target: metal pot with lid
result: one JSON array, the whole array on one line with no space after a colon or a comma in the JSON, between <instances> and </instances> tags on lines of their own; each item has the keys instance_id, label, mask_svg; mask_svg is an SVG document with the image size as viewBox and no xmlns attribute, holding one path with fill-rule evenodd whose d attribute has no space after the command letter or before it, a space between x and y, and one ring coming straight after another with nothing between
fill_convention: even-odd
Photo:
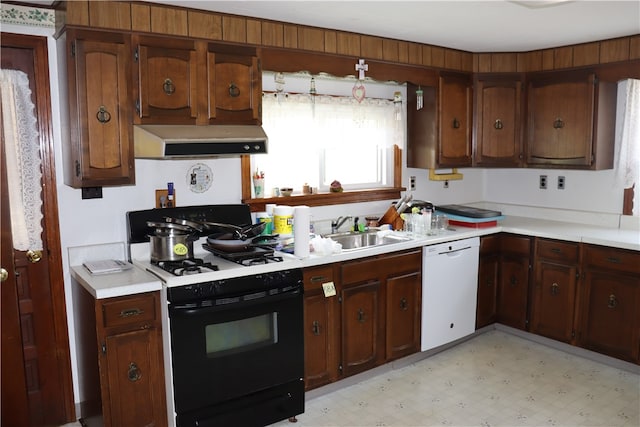
<instances>
[{"instance_id":1,"label":"metal pot with lid","mask_svg":"<svg viewBox=\"0 0 640 427\"><path fill-rule=\"evenodd\" d=\"M147 222L148 226L155 229L153 234L149 235L150 243L151 261L157 262L166 261L178 261L193 258L193 242L197 240L197 235L192 227L173 223L153 222Z\"/></svg>"}]
</instances>

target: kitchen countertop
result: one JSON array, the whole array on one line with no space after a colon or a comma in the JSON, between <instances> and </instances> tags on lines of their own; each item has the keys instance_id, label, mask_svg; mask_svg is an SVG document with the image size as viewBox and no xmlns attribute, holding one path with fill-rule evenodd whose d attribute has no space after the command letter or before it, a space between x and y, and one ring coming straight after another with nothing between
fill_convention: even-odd
<instances>
[{"instance_id":1,"label":"kitchen countertop","mask_svg":"<svg viewBox=\"0 0 640 427\"><path fill-rule=\"evenodd\" d=\"M311 254L309 258L301 259L291 256L285 256L283 262L240 268L224 272L224 278L251 275L277 270L308 267L344 261L404 250L456 240L504 232L576 242L580 242L631 250L640 251L640 232L636 230L629 230L565 222L514 216L506 216L496 227L472 228L456 226L442 234L431 236L422 236L397 243L354 250L323 256ZM162 282L153 275L136 266L127 272L104 275L91 275L83 266L71 266L71 275L97 299L157 290L161 289Z\"/></svg>"}]
</instances>

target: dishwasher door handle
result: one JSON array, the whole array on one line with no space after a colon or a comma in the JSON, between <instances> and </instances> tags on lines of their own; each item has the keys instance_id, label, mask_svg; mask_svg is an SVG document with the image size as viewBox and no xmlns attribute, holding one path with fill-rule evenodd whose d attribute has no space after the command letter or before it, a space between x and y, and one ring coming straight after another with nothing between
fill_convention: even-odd
<instances>
[{"instance_id":1,"label":"dishwasher door handle","mask_svg":"<svg viewBox=\"0 0 640 427\"><path fill-rule=\"evenodd\" d=\"M472 247L463 247L465 248L461 248L453 250L442 252L438 253L438 255L445 255L450 257L459 256L462 252L471 248Z\"/></svg>"}]
</instances>

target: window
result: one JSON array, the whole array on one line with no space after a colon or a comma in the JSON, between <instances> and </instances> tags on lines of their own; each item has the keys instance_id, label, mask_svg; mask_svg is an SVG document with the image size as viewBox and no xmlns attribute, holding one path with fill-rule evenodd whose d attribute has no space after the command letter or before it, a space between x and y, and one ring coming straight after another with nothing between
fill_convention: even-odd
<instances>
[{"instance_id":1,"label":"window","mask_svg":"<svg viewBox=\"0 0 640 427\"><path fill-rule=\"evenodd\" d=\"M332 180L339 180L345 190L359 190L390 187L394 186L394 144L403 148L405 123L400 97L394 103L394 93L405 89L397 84L382 84L365 81L363 85L367 96L359 102L352 95L352 89L359 83L354 79L340 79L318 76L313 77L313 85L322 89L323 94L313 96L308 93L312 84L310 75L288 75L284 77L286 91L268 90L274 87L275 73L263 72L263 85L265 92L263 99L263 126L269 138L269 154L252 156L252 171L265 172L266 197L270 196L273 187L291 187L298 195L306 183L322 192L328 192Z\"/></svg>"}]
</instances>

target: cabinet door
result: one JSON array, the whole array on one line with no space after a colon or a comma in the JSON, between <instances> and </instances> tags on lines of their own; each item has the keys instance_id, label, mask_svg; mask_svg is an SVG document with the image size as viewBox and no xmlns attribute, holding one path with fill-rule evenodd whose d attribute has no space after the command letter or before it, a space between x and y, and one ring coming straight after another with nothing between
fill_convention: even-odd
<instances>
[{"instance_id":1,"label":"cabinet door","mask_svg":"<svg viewBox=\"0 0 640 427\"><path fill-rule=\"evenodd\" d=\"M577 274L577 267L573 265L563 265L545 261L539 261L536 266L535 276L534 297L531 319L531 332L568 343L572 342L574 335L574 314Z\"/></svg>"},{"instance_id":2,"label":"cabinet door","mask_svg":"<svg viewBox=\"0 0 640 427\"><path fill-rule=\"evenodd\" d=\"M332 265L314 268L304 269L303 276L305 290L304 309L305 366L305 389L309 390L336 380L338 375L339 357L339 313L337 305L337 296L326 296L322 288L323 284L333 282Z\"/></svg>"},{"instance_id":3,"label":"cabinet door","mask_svg":"<svg viewBox=\"0 0 640 427\"><path fill-rule=\"evenodd\" d=\"M593 122L595 103L595 91L594 80L594 74L584 78L564 79L559 81L547 79L530 81L528 92L528 130L527 141L528 145L527 164L540 164L590 166L592 161Z\"/></svg>"},{"instance_id":4,"label":"cabinet door","mask_svg":"<svg viewBox=\"0 0 640 427\"><path fill-rule=\"evenodd\" d=\"M164 384L161 380L164 376L162 369L162 361L159 348L160 333L156 328L149 328L110 336L106 338L106 350L104 354L106 359L106 381L109 387L102 390L107 392L102 401L107 403L105 409L105 425L118 426L167 426L167 420L166 403L164 393Z\"/></svg>"},{"instance_id":5,"label":"cabinet door","mask_svg":"<svg viewBox=\"0 0 640 427\"><path fill-rule=\"evenodd\" d=\"M197 100L198 86L196 68L197 56L194 41L137 36L136 40L137 74L138 83L136 87L137 93L136 101L137 115L135 119L136 123L157 124L196 124L197 114Z\"/></svg>"},{"instance_id":6,"label":"cabinet door","mask_svg":"<svg viewBox=\"0 0 640 427\"><path fill-rule=\"evenodd\" d=\"M64 146L66 160L65 169L65 183L73 187L134 184L135 178L130 102L130 41L127 35L97 32L80 32L69 31L68 36L68 65L71 142L68 147Z\"/></svg>"},{"instance_id":7,"label":"cabinet door","mask_svg":"<svg viewBox=\"0 0 640 427\"><path fill-rule=\"evenodd\" d=\"M381 303L379 293L380 281L371 281L363 284L346 287L342 290L342 308L341 312L342 324L342 374L346 377L375 367L383 358L384 346L381 350L378 324L380 317Z\"/></svg>"},{"instance_id":8,"label":"cabinet door","mask_svg":"<svg viewBox=\"0 0 640 427\"><path fill-rule=\"evenodd\" d=\"M498 311L497 313L498 321L506 325L525 330L527 325L528 278L529 266L529 259L515 256L503 255L501 260L500 269L500 280L498 292Z\"/></svg>"},{"instance_id":9,"label":"cabinet door","mask_svg":"<svg viewBox=\"0 0 640 427\"><path fill-rule=\"evenodd\" d=\"M227 47L211 44L207 53L208 85L208 102L207 119L209 123L240 124L261 124L262 87L259 61L254 50L242 50L236 47L232 51Z\"/></svg>"},{"instance_id":10,"label":"cabinet door","mask_svg":"<svg viewBox=\"0 0 640 427\"><path fill-rule=\"evenodd\" d=\"M416 272L389 278L386 284L386 360L393 360L419 351L421 335L420 328L421 302L421 272Z\"/></svg>"},{"instance_id":11,"label":"cabinet door","mask_svg":"<svg viewBox=\"0 0 640 427\"><path fill-rule=\"evenodd\" d=\"M640 305L640 287L637 276L631 276L596 270L587 270L582 305L583 306L582 329L580 333L580 345L589 349L618 358L638 363L640 359L639 353L640 341L640 313L638 309Z\"/></svg>"},{"instance_id":12,"label":"cabinet door","mask_svg":"<svg viewBox=\"0 0 640 427\"><path fill-rule=\"evenodd\" d=\"M461 75L445 74L440 77L439 86L439 148L438 165L444 167L472 166L471 146L472 104L472 84L469 76Z\"/></svg>"},{"instance_id":13,"label":"cabinet door","mask_svg":"<svg viewBox=\"0 0 640 427\"><path fill-rule=\"evenodd\" d=\"M522 85L518 76L510 79L487 78L478 78L475 87L475 164L485 166L520 166L523 158L521 132L521 101Z\"/></svg>"},{"instance_id":14,"label":"cabinet door","mask_svg":"<svg viewBox=\"0 0 640 427\"><path fill-rule=\"evenodd\" d=\"M479 261L478 284L477 300L476 323L476 330L495 322L497 306L497 300L498 278L500 261L499 254L495 254L481 255Z\"/></svg>"}]
</instances>

